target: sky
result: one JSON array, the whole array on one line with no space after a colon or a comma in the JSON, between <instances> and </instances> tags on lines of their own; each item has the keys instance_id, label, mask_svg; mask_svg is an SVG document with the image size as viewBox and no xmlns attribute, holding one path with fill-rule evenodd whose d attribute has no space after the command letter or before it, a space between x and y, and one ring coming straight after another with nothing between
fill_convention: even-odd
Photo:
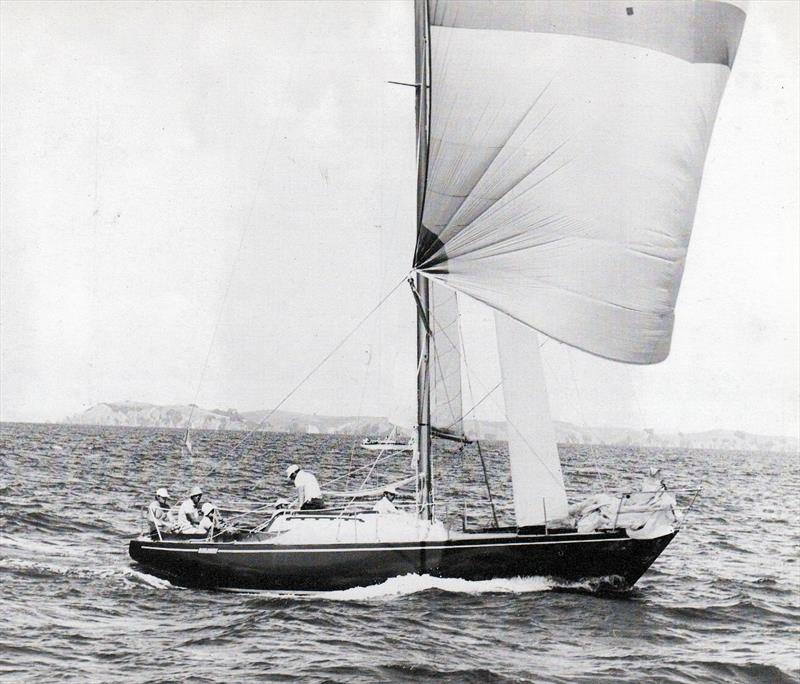
<instances>
[{"instance_id":1,"label":"sky","mask_svg":"<svg viewBox=\"0 0 800 684\"><path fill-rule=\"evenodd\" d=\"M328 414L411 415L414 381L414 308L404 278L409 271L414 237L414 90L387 82L414 79L412 8L407 2L331 3L69 3L3 2L0 13L0 420L57 421L102 402L127 400L249 410L276 406L348 333L355 332L283 408ZM636 368L603 360L550 341L542 349L553 417L582 424L692 431L717 428L796 436L800 412L800 336L798 90L800 2L753 2L712 138L676 318L670 358L658 365ZM466 301L464 308L470 381L464 387L470 405L496 383L497 370L483 341L491 337L488 312ZM481 407L481 417L498 418L502 411L495 394ZM389 299L357 329L357 324L391 291Z\"/></svg>"}]
</instances>

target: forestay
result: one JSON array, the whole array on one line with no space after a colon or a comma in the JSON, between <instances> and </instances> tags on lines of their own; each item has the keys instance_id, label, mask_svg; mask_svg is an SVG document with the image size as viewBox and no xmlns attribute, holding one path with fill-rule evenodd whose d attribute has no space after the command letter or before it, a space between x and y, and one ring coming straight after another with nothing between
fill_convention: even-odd
<instances>
[{"instance_id":1,"label":"forestay","mask_svg":"<svg viewBox=\"0 0 800 684\"><path fill-rule=\"evenodd\" d=\"M738 44L745 13L731 4L706 0L523 2L465 2L430 0L430 145L424 206L415 262L417 270L558 340L601 356L630 363L656 363L668 355L676 302L712 126Z\"/></svg>"}]
</instances>

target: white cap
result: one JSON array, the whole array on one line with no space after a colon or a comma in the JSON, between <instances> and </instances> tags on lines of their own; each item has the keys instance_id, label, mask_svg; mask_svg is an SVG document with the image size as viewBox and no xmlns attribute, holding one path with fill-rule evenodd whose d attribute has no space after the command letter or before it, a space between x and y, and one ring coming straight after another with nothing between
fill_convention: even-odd
<instances>
[{"instance_id":1,"label":"white cap","mask_svg":"<svg viewBox=\"0 0 800 684\"><path fill-rule=\"evenodd\" d=\"M390 486L386 486L383 490L384 493L390 493L394 495L398 495L397 487L394 485L388 485Z\"/></svg>"},{"instance_id":2,"label":"white cap","mask_svg":"<svg viewBox=\"0 0 800 684\"><path fill-rule=\"evenodd\" d=\"M165 498L165 499L169 498L169 493L167 489L163 487L158 489L157 488L156 495L158 497Z\"/></svg>"},{"instance_id":3,"label":"white cap","mask_svg":"<svg viewBox=\"0 0 800 684\"><path fill-rule=\"evenodd\" d=\"M202 505L201 510L204 515L207 515L212 512L215 511L215 506L209 502L207 502Z\"/></svg>"},{"instance_id":4,"label":"white cap","mask_svg":"<svg viewBox=\"0 0 800 684\"><path fill-rule=\"evenodd\" d=\"M298 472L300 469L299 465L293 464L288 467L286 471L286 475L287 479Z\"/></svg>"},{"instance_id":5,"label":"white cap","mask_svg":"<svg viewBox=\"0 0 800 684\"><path fill-rule=\"evenodd\" d=\"M191 489L190 494L189 493L190 498L198 495L202 495L203 493L202 489L198 486L196 485Z\"/></svg>"}]
</instances>

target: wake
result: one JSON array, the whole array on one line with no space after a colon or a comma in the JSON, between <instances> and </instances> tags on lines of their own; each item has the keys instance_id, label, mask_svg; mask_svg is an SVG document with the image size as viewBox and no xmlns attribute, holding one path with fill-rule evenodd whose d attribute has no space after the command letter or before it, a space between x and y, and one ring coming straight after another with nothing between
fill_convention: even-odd
<instances>
[{"instance_id":1,"label":"wake","mask_svg":"<svg viewBox=\"0 0 800 684\"><path fill-rule=\"evenodd\" d=\"M56 541L36 541L25 538L8 535L0 535L0 547L7 546L35 553L47 554L49 556L64 556L79 557L94 552L91 547Z\"/></svg>"},{"instance_id":2,"label":"wake","mask_svg":"<svg viewBox=\"0 0 800 684\"><path fill-rule=\"evenodd\" d=\"M294 597L300 599L325 600L350 602L390 600L427 591L436 590L456 594L520 594L551 591L559 586L554 579L543 577L528 577L502 578L476 581L454 578L440 578L425 574L408 574L391 578L379 584L334 591L291 591L223 589L225 591L247 594L267 598L281 598Z\"/></svg>"}]
</instances>

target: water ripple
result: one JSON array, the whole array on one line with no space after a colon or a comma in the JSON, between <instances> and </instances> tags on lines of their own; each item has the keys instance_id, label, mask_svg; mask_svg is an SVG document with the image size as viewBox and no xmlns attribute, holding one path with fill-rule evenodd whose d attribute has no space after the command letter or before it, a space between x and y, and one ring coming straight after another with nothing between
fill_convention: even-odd
<instances>
[{"instance_id":1,"label":"water ripple","mask_svg":"<svg viewBox=\"0 0 800 684\"><path fill-rule=\"evenodd\" d=\"M126 540L138 532L139 512L157 486L169 486L179 496L215 464L217 476L203 483L211 498L268 501L288 494L281 472L289 461L311 458L322 482L333 478L349 460L353 444L342 436L258 434L237 461L217 461L242 435L222 432L196 433L194 460L179 456L181 431L0 424L0 598L5 622L0 634L0 677L15 681L196 682L586 682L800 682L800 579L795 556L800 537L800 464L787 455L576 446L561 448L568 491L573 499L591 490L597 462L607 463L612 489L629 490L648 465L661 465L674 488L713 482L696 502L689 524L633 590L615 593L613 577L602 583L563 584L537 577L470 582L419 575L396 577L374 586L317 594L207 592L182 589L146 573L127 558ZM479 460L438 458L439 498L456 500L460 490L484 491ZM484 451L501 518L508 521L512 510L505 445L489 443ZM387 480L405 474L407 458L388 463ZM457 525L461 505L453 505L452 522ZM356 466L373 457L355 452ZM491 515L486 505L474 514Z\"/></svg>"}]
</instances>

